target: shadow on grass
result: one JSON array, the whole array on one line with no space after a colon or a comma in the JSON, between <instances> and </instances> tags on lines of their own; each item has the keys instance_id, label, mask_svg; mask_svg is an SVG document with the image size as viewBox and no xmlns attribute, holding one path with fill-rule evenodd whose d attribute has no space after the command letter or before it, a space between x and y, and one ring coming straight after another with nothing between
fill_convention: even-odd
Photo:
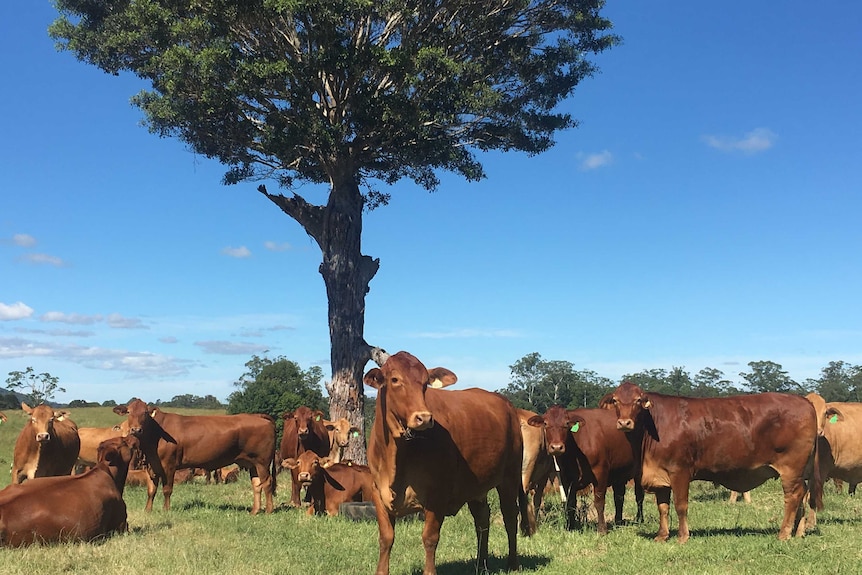
<instances>
[{"instance_id":1,"label":"shadow on grass","mask_svg":"<svg viewBox=\"0 0 862 575\"><path fill-rule=\"evenodd\" d=\"M437 564L438 575L476 575L477 571L475 558L469 560L441 562ZM547 566L551 561L551 557L541 556L534 556L519 556L520 564L520 572L524 573L536 571ZM491 555L488 559L488 567L489 573L506 573L506 561L505 557ZM422 573L420 568L416 573Z\"/></svg>"},{"instance_id":2,"label":"shadow on grass","mask_svg":"<svg viewBox=\"0 0 862 575\"><path fill-rule=\"evenodd\" d=\"M730 528L712 528L690 529L690 537L693 539L698 538L707 538L711 536L730 536L734 537L753 536L772 537L777 539L778 532L778 528L774 527L754 528L756 527L734 527ZM636 534L643 539L652 540L656 536L656 531L640 531ZM671 529L670 537L667 542L676 542L677 538L677 530ZM815 536L819 536L820 532L818 528L806 532L806 537Z\"/></svg>"}]
</instances>

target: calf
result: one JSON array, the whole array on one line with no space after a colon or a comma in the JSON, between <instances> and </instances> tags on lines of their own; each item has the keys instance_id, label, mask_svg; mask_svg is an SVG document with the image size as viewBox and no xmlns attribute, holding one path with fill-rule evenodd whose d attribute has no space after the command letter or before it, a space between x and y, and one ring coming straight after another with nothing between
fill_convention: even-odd
<instances>
[{"instance_id":1,"label":"calf","mask_svg":"<svg viewBox=\"0 0 862 575\"><path fill-rule=\"evenodd\" d=\"M14 447L12 471L12 484L19 484L28 479L70 474L78 456L80 445L77 426L68 416L68 411L57 411L44 404L32 408L22 401L22 410L29 415L29 419L18 436Z\"/></svg>"},{"instance_id":2,"label":"calf","mask_svg":"<svg viewBox=\"0 0 862 575\"><path fill-rule=\"evenodd\" d=\"M276 436L274 421L271 417L261 414L214 415L187 416L161 411L158 407L152 408L138 398L126 405L116 406L114 412L128 417L130 433L138 438L153 480L148 487L148 497L145 509L151 512L156 490L160 481L163 485L164 509L169 510L176 469L197 467L214 468L235 463L250 471L253 490L252 514L257 514L261 507L261 493L266 495L266 513L272 512L276 470L274 460Z\"/></svg>"},{"instance_id":3,"label":"calf","mask_svg":"<svg viewBox=\"0 0 862 575\"><path fill-rule=\"evenodd\" d=\"M605 497L608 486L613 487L615 510L614 523L622 523L626 483L634 478L634 456L632 447L625 434L616 428L616 416L604 409L584 409L568 410L559 404L550 407L543 416L536 415L528 420L529 424L543 430L549 454L553 456L559 466L562 486L566 495L566 525L569 530L574 527L576 514L574 494L592 484L594 506L597 513L598 530L599 534L606 534L608 529L605 517ZM635 481L638 522L643 520L643 488Z\"/></svg>"},{"instance_id":4,"label":"calf","mask_svg":"<svg viewBox=\"0 0 862 575\"><path fill-rule=\"evenodd\" d=\"M517 536L519 505L525 510L526 500L521 484L523 444L517 413L511 403L501 395L479 389L448 391L432 387L432 381L447 387L457 381L455 374L444 368L427 369L418 359L406 352L400 352L387 358L381 368L373 368L364 376L364 384L377 389L376 411L368 451L368 461L374 481L374 502L378 519L379 541L378 575L388 575L397 517L423 510L425 517L422 537L425 554L423 575L436 575L436 552L442 524L446 516L455 515L466 502L474 520L478 545L477 568L487 570L488 542L490 515L487 493L496 487L508 541L507 567L511 570L518 570Z\"/></svg>"},{"instance_id":5,"label":"calf","mask_svg":"<svg viewBox=\"0 0 862 575\"><path fill-rule=\"evenodd\" d=\"M341 418L335 421L324 420L324 426L328 431L330 447L329 455L334 463L340 463L344 457L344 453L348 445L351 438L359 436L359 429L351 425L347 418Z\"/></svg>"},{"instance_id":6,"label":"calf","mask_svg":"<svg viewBox=\"0 0 862 575\"><path fill-rule=\"evenodd\" d=\"M282 462L282 467L297 471L299 482L306 487L310 504L307 511L309 515L326 513L331 516L337 515L341 504L352 501L373 501L373 482L370 470L367 466L350 463L336 463L329 457L321 458L310 450L302 453L298 459L288 458Z\"/></svg>"},{"instance_id":7,"label":"calf","mask_svg":"<svg viewBox=\"0 0 862 575\"><path fill-rule=\"evenodd\" d=\"M282 441L280 447L280 460L292 458L296 459L302 453L307 450L311 450L319 456L324 457L330 455L330 444L329 433L324 424L324 414L319 410L312 410L305 406L301 406L294 411L282 413L284 424ZM296 470L291 470L292 486L290 504L296 507L300 506L300 486Z\"/></svg>"},{"instance_id":8,"label":"calf","mask_svg":"<svg viewBox=\"0 0 862 575\"><path fill-rule=\"evenodd\" d=\"M37 543L68 541L90 541L117 532L121 533L127 531L127 512L123 494L129 463L139 443L135 437L117 437L102 442L99 447L98 461L95 467L82 475L35 478L23 484L12 484L0 492L0 545L16 547Z\"/></svg>"},{"instance_id":9,"label":"calf","mask_svg":"<svg viewBox=\"0 0 862 575\"><path fill-rule=\"evenodd\" d=\"M804 536L805 526L802 503L808 487L805 482L811 476L812 507L822 507L822 483L816 463L817 420L813 406L802 397L777 393L768 393L719 398L686 398L646 392L632 382L623 382L616 390L603 398L600 405L615 412L617 427L628 434L635 450L636 476L646 490L655 492L660 522L656 540L663 541L669 538L669 507L672 493L679 524L678 541L685 542L690 537L687 515L690 480L712 481L739 492L749 491L771 478L780 477L784 495L784 515L778 534L780 540L790 539L797 521L796 535Z\"/></svg>"}]
</instances>

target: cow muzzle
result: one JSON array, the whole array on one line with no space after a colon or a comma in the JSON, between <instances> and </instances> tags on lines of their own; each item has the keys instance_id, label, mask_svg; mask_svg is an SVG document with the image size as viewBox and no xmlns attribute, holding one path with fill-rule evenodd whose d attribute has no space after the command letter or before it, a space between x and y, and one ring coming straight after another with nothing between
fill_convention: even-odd
<instances>
[{"instance_id":1,"label":"cow muzzle","mask_svg":"<svg viewBox=\"0 0 862 575\"><path fill-rule=\"evenodd\" d=\"M140 437L142 435L143 431L142 427L130 427L129 432L129 434L136 437Z\"/></svg>"},{"instance_id":2,"label":"cow muzzle","mask_svg":"<svg viewBox=\"0 0 862 575\"><path fill-rule=\"evenodd\" d=\"M551 455L561 455L565 453L565 445L561 443L552 443L548 445L547 451Z\"/></svg>"},{"instance_id":3,"label":"cow muzzle","mask_svg":"<svg viewBox=\"0 0 862 575\"><path fill-rule=\"evenodd\" d=\"M46 432L41 432L43 433L37 433L35 436L35 440L40 443L44 443L50 441L50 434Z\"/></svg>"},{"instance_id":4,"label":"cow muzzle","mask_svg":"<svg viewBox=\"0 0 862 575\"><path fill-rule=\"evenodd\" d=\"M311 482L311 476L309 473L305 472L303 473L299 473L298 478L299 483L303 484L304 485L309 485Z\"/></svg>"},{"instance_id":5,"label":"cow muzzle","mask_svg":"<svg viewBox=\"0 0 862 575\"><path fill-rule=\"evenodd\" d=\"M631 419L617 419L617 429L625 432L629 432L634 430L634 421Z\"/></svg>"},{"instance_id":6,"label":"cow muzzle","mask_svg":"<svg viewBox=\"0 0 862 575\"><path fill-rule=\"evenodd\" d=\"M422 431L433 426L434 422L431 412L427 411L421 411L419 412L414 412L409 418L407 422L407 427L413 431Z\"/></svg>"}]
</instances>

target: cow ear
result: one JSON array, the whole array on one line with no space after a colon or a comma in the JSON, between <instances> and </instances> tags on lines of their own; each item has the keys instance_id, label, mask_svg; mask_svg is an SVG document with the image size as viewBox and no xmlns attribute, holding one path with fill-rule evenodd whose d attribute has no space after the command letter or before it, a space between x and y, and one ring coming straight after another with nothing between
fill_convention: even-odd
<instances>
[{"instance_id":1,"label":"cow ear","mask_svg":"<svg viewBox=\"0 0 862 575\"><path fill-rule=\"evenodd\" d=\"M319 464L323 469L330 467L335 464L335 462L331 457L327 456L322 458L319 460Z\"/></svg>"},{"instance_id":2,"label":"cow ear","mask_svg":"<svg viewBox=\"0 0 862 575\"><path fill-rule=\"evenodd\" d=\"M429 386L433 388L441 388L450 386L457 382L457 377L454 373L447 369L442 367L436 367L429 370Z\"/></svg>"},{"instance_id":3,"label":"cow ear","mask_svg":"<svg viewBox=\"0 0 862 575\"><path fill-rule=\"evenodd\" d=\"M651 406L651 403L650 399L648 395L644 394L643 396L642 405L643 409L645 409L649 410Z\"/></svg>"},{"instance_id":4,"label":"cow ear","mask_svg":"<svg viewBox=\"0 0 862 575\"><path fill-rule=\"evenodd\" d=\"M603 409L612 409L614 406L614 398L612 392L604 395L599 402L599 407Z\"/></svg>"},{"instance_id":5,"label":"cow ear","mask_svg":"<svg viewBox=\"0 0 862 575\"><path fill-rule=\"evenodd\" d=\"M544 427L545 423L543 416L535 415L530 417L527 421L528 425L535 427L540 428Z\"/></svg>"},{"instance_id":6,"label":"cow ear","mask_svg":"<svg viewBox=\"0 0 862 575\"><path fill-rule=\"evenodd\" d=\"M586 420L582 417L572 411L567 411L567 425L571 433L578 433L586 424Z\"/></svg>"},{"instance_id":7,"label":"cow ear","mask_svg":"<svg viewBox=\"0 0 862 575\"><path fill-rule=\"evenodd\" d=\"M67 417L71 415L70 412L66 411L67 410L63 410L61 411L56 411L54 412L54 416L57 421L62 421Z\"/></svg>"},{"instance_id":8,"label":"cow ear","mask_svg":"<svg viewBox=\"0 0 862 575\"><path fill-rule=\"evenodd\" d=\"M282 412L281 418L285 420L290 419L293 417L294 412L292 411L287 411L283 413Z\"/></svg>"},{"instance_id":9,"label":"cow ear","mask_svg":"<svg viewBox=\"0 0 862 575\"><path fill-rule=\"evenodd\" d=\"M324 427L329 431L333 431L336 429L336 425L332 422L328 420L324 419L323 422Z\"/></svg>"},{"instance_id":10,"label":"cow ear","mask_svg":"<svg viewBox=\"0 0 862 575\"><path fill-rule=\"evenodd\" d=\"M152 409L150 413L150 417L153 418L155 417L158 411L158 409L156 408L154 409Z\"/></svg>"},{"instance_id":11,"label":"cow ear","mask_svg":"<svg viewBox=\"0 0 862 575\"><path fill-rule=\"evenodd\" d=\"M21 402L21 407L24 412L28 414L32 414L33 409L26 403L25 402Z\"/></svg>"},{"instance_id":12,"label":"cow ear","mask_svg":"<svg viewBox=\"0 0 862 575\"><path fill-rule=\"evenodd\" d=\"M128 414L128 410L126 405L118 405L113 408L113 412L119 415L126 415Z\"/></svg>"},{"instance_id":13,"label":"cow ear","mask_svg":"<svg viewBox=\"0 0 862 575\"><path fill-rule=\"evenodd\" d=\"M288 458L281 461L281 467L289 469L295 469L299 466L299 462L293 458Z\"/></svg>"},{"instance_id":14,"label":"cow ear","mask_svg":"<svg viewBox=\"0 0 862 575\"><path fill-rule=\"evenodd\" d=\"M382 370L378 368L373 368L367 372L364 377L363 382L366 385L372 387L376 389L380 389L384 383L384 379Z\"/></svg>"}]
</instances>

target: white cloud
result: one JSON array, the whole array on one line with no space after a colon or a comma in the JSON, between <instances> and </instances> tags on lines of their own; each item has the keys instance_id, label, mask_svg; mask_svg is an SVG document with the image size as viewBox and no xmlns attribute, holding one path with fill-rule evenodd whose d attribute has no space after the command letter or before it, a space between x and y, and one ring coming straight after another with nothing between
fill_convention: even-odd
<instances>
[{"instance_id":1,"label":"white cloud","mask_svg":"<svg viewBox=\"0 0 862 575\"><path fill-rule=\"evenodd\" d=\"M34 310L22 302L17 302L13 304L9 305L0 302L0 321L6 321L23 319L31 316Z\"/></svg>"},{"instance_id":2,"label":"white cloud","mask_svg":"<svg viewBox=\"0 0 862 575\"><path fill-rule=\"evenodd\" d=\"M251 256L251 252L246 246L241 246L237 248L229 247L222 249L221 253L228 256L236 258L247 258Z\"/></svg>"},{"instance_id":3,"label":"white cloud","mask_svg":"<svg viewBox=\"0 0 862 575\"><path fill-rule=\"evenodd\" d=\"M580 161L579 168L585 171L597 169L609 165L613 162L613 156L611 152L607 150L601 151L603 152L588 154L579 153L577 157Z\"/></svg>"},{"instance_id":4,"label":"white cloud","mask_svg":"<svg viewBox=\"0 0 862 575\"><path fill-rule=\"evenodd\" d=\"M16 245L22 247L33 247L36 243L36 239L28 234L15 234L12 238L12 242Z\"/></svg>"},{"instance_id":5,"label":"white cloud","mask_svg":"<svg viewBox=\"0 0 862 575\"><path fill-rule=\"evenodd\" d=\"M141 320L136 318L127 318L117 313L113 313L108 315L105 320L108 325L113 328L124 329L149 329L149 327L143 324Z\"/></svg>"},{"instance_id":6,"label":"white cloud","mask_svg":"<svg viewBox=\"0 0 862 575\"><path fill-rule=\"evenodd\" d=\"M31 254L26 254L21 258L31 263L52 265L58 267L64 266L65 262L60 258L58 257L40 253L33 253Z\"/></svg>"},{"instance_id":7,"label":"white cloud","mask_svg":"<svg viewBox=\"0 0 862 575\"><path fill-rule=\"evenodd\" d=\"M225 355L251 355L265 352L268 348L268 346L258 344L223 341L197 341L193 344L203 349L205 353Z\"/></svg>"},{"instance_id":8,"label":"white cloud","mask_svg":"<svg viewBox=\"0 0 862 575\"><path fill-rule=\"evenodd\" d=\"M267 241L263 244L267 250L272 251L278 252L291 250L292 248L291 244L285 242L283 243L279 243L272 241Z\"/></svg>"},{"instance_id":9,"label":"white cloud","mask_svg":"<svg viewBox=\"0 0 862 575\"><path fill-rule=\"evenodd\" d=\"M57 322L80 325L90 325L102 321L103 317L100 315L86 315L73 313L69 314L62 312L51 311L42 315L40 319L46 322Z\"/></svg>"},{"instance_id":10,"label":"white cloud","mask_svg":"<svg viewBox=\"0 0 862 575\"><path fill-rule=\"evenodd\" d=\"M757 128L739 137L707 135L702 136L702 140L709 146L722 151L729 152L740 152L751 155L770 149L778 138L778 135L766 128Z\"/></svg>"}]
</instances>

